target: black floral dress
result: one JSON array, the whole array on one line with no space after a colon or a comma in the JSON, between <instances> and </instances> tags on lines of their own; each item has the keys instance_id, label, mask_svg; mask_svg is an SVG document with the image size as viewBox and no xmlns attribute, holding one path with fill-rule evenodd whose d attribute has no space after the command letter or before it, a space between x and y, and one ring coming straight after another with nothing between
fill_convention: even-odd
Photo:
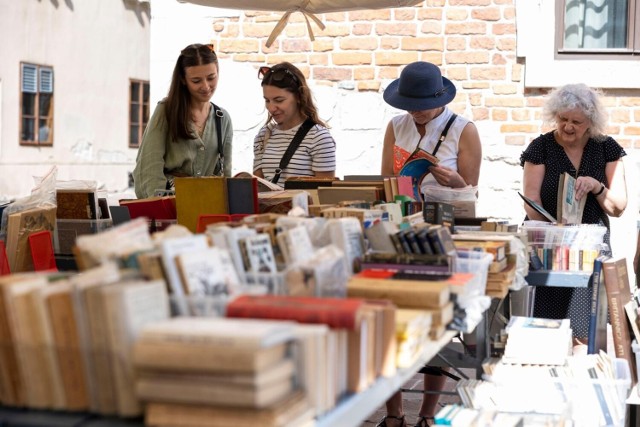
<instances>
[{"instance_id":1,"label":"black floral dress","mask_svg":"<svg viewBox=\"0 0 640 427\"><path fill-rule=\"evenodd\" d=\"M520 157L522 167L526 162L545 165L545 172L540 191L542 205L552 216L557 217L557 197L559 176L567 171L575 177L590 176L609 187L605 173L606 164L617 160L626 155L625 151L611 136L601 141L589 139L584 149L580 165L577 171L566 154L563 147L556 142L553 131L535 138ZM537 287L535 297L534 316L548 318L570 318L574 337L587 337L591 291L587 288ZM609 228L609 219L592 193L588 193L582 220L583 224L601 224ZM609 243L609 230L606 232L605 243Z\"/></svg>"}]
</instances>

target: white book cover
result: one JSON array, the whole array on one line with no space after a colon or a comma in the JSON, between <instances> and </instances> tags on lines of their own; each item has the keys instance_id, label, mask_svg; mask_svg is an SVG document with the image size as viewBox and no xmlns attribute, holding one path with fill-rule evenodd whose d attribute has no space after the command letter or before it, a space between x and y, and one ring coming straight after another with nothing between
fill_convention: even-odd
<instances>
[{"instance_id":1,"label":"white book cover","mask_svg":"<svg viewBox=\"0 0 640 427\"><path fill-rule=\"evenodd\" d=\"M176 257L181 254L188 253L197 253L201 251L206 250L209 246L205 235L200 234L191 236L166 239L161 242L161 250L162 260L166 278L172 293L177 296L184 296L184 287L176 261Z\"/></svg>"},{"instance_id":2,"label":"white book cover","mask_svg":"<svg viewBox=\"0 0 640 427\"><path fill-rule=\"evenodd\" d=\"M350 273L354 273L354 262L363 256L365 250L364 239L362 228L360 221L352 217L345 217L343 218L329 220L327 223L331 242L339 248L345 253L346 257L347 268Z\"/></svg>"},{"instance_id":3,"label":"white book cover","mask_svg":"<svg viewBox=\"0 0 640 427\"><path fill-rule=\"evenodd\" d=\"M244 249L247 261L246 270L255 273L277 273L277 268L275 258L270 236L265 233L260 233L253 236L249 236L243 240Z\"/></svg>"},{"instance_id":4,"label":"white book cover","mask_svg":"<svg viewBox=\"0 0 640 427\"><path fill-rule=\"evenodd\" d=\"M237 271L239 272L244 271L244 265L241 246L240 245L240 241L257 234L256 230L243 225L238 227L233 227L223 230L227 248Z\"/></svg>"},{"instance_id":5,"label":"white book cover","mask_svg":"<svg viewBox=\"0 0 640 427\"><path fill-rule=\"evenodd\" d=\"M213 247L195 252L189 252L178 254L176 259L185 293L191 295L224 296L228 296L236 294L240 285L240 280L233 262L227 250L216 247Z\"/></svg>"},{"instance_id":6,"label":"white book cover","mask_svg":"<svg viewBox=\"0 0 640 427\"><path fill-rule=\"evenodd\" d=\"M278 242L285 257L286 263L290 265L307 260L313 256L314 250L308 231L305 226L300 225L296 227L283 231L277 235Z\"/></svg>"}]
</instances>

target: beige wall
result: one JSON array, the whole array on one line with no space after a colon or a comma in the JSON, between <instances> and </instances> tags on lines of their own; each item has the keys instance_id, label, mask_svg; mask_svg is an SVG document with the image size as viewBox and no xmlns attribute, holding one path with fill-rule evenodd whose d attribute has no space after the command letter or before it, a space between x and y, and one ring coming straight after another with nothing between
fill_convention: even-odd
<instances>
[{"instance_id":1,"label":"beige wall","mask_svg":"<svg viewBox=\"0 0 640 427\"><path fill-rule=\"evenodd\" d=\"M53 164L58 165L59 179L84 179L95 180L114 191L127 187L127 173L135 159L136 150L128 149L129 79L149 80L149 61L150 17L148 4L132 0L56 0L26 1L0 0L0 83L0 197L26 195L32 187L32 176L44 174ZM51 66L54 70L54 146L40 148L19 146L20 61Z\"/></svg>"}]
</instances>

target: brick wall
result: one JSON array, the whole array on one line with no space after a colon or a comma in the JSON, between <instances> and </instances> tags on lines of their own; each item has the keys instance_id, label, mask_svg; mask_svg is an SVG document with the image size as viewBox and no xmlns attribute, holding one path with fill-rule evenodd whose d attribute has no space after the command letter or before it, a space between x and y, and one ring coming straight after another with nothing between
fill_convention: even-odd
<instances>
[{"instance_id":1,"label":"brick wall","mask_svg":"<svg viewBox=\"0 0 640 427\"><path fill-rule=\"evenodd\" d=\"M516 0L426 0L414 7L323 14L318 16L327 27L322 31L311 23L316 40L309 41L306 24L302 14L294 13L283 32L268 49L265 42L282 14L265 12L247 12L224 18L212 18L213 41L222 59L247 67L288 61L300 66L315 94L321 93L330 102L328 118L338 145L338 176L348 173L378 173L385 124L394 113L382 100L382 91L391 80L397 78L402 66L421 59L437 64L459 90L451 106L456 112L474 120L479 131L483 146L483 159L479 187L478 216L504 218L517 222L524 218L524 209L516 191L522 191L522 169L519 164L520 153L532 139L547 130L541 123L541 107L549 88L525 88L524 81L527 66L525 58L516 57ZM605 91L610 117L609 133L627 149L627 181L633 183L629 187L629 205L623 217L612 221L612 243L615 250L633 258L632 245L624 247L625 236L634 235L638 210L637 172L639 160L635 149L640 147L640 90ZM250 168L252 139L259 123L236 131L234 144L234 167Z\"/></svg>"},{"instance_id":2,"label":"brick wall","mask_svg":"<svg viewBox=\"0 0 640 427\"><path fill-rule=\"evenodd\" d=\"M271 47L266 47L266 40L283 13L247 12L238 17L213 19L216 48L223 58L259 65L289 61L299 66L307 78L314 84L338 87L349 84L357 91L381 91L384 80L397 78L402 65L419 60L429 61L440 66L444 75L453 80L459 90L451 108L477 122L490 121L498 124L498 135L493 135L494 140L506 145L523 146L541 132L540 108L547 90L543 88L534 90L524 88L523 78L527 65L516 57L516 32L514 0L427 0L413 7L322 14L318 16L327 27L322 31L312 22L315 41L309 40L305 18L299 13L292 14L287 26ZM606 93L610 116L609 132L626 148L640 148L640 90L623 92L617 91Z\"/></svg>"}]
</instances>

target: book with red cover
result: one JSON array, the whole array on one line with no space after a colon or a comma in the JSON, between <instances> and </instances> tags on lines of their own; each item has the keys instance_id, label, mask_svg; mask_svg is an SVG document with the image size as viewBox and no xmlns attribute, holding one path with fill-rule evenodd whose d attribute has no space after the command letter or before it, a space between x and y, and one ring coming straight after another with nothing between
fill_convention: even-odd
<instances>
[{"instance_id":1,"label":"book with red cover","mask_svg":"<svg viewBox=\"0 0 640 427\"><path fill-rule=\"evenodd\" d=\"M227 305L226 316L231 317L293 320L302 323L325 324L332 328L342 328L353 330L359 327L358 321L358 313L365 303L361 298L335 298L303 297L272 295L262 295L258 296L248 295L241 295Z\"/></svg>"},{"instance_id":2,"label":"book with red cover","mask_svg":"<svg viewBox=\"0 0 640 427\"><path fill-rule=\"evenodd\" d=\"M175 196L163 196L159 197L152 197L143 199L131 200L122 200L119 202L121 206L126 206L129 210L131 219L143 217L154 220L171 220L177 218L176 211Z\"/></svg>"},{"instance_id":3,"label":"book with red cover","mask_svg":"<svg viewBox=\"0 0 640 427\"><path fill-rule=\"evenodd\" d=\"M397 178L398 190L398 194L407 196L414 197L414 190L411 176L398 176Z\"/></svg>"}]
</instances>

